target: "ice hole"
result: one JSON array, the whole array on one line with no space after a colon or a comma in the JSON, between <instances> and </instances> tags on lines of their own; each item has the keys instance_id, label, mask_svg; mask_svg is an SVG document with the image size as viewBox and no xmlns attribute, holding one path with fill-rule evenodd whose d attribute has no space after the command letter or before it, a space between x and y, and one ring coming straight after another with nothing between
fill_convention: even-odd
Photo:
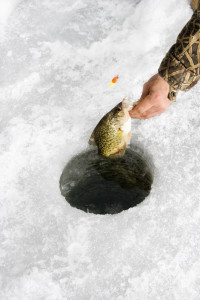
<instances>
[{"instance_id":1,"label":"ice hole","mask_svg":"<svg viewBox=\"0 0 200 300\"><path fill-rule=\"evenodd\" d=\"M153 179L149 164L147 162L140 154L129 148L122 158L112 159L107 159L97 154L96 150L90 150L77 155L70 160L65 167L60 178L60 189L62 194L70 205L86 212L97 214L116 214L135 206L142 202L150 193Z\"/></svg>"}]
</instances>

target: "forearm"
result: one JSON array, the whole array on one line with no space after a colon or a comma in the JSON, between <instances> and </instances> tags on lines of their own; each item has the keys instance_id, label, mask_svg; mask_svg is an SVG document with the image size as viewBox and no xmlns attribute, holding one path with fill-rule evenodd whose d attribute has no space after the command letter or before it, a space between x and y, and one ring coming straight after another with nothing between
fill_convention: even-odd
<instances>
[{"instance_id":1,"label":"forearm","mask_svg":"<svg viewBox=\"0 0 200 300\"><path fill-rule=\"evenodd\" d=\"M192 17L182 30L178 37L176 42L170 49L161 63L159 69L159 73L162 78L169 83L170 89L169 96L170 100L175 101L178 90L186 91L196 84L200 77L200 4L197 11L195 11Z\"/></svg>"}]
</instances>

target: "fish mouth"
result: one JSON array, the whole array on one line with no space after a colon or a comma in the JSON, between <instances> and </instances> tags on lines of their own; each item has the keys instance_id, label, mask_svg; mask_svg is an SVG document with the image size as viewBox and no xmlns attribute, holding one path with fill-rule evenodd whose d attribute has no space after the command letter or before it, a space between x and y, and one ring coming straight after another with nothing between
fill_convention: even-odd
<instances>
[{"instance_id":1,"label":"fish mouth","mask_svg":"<svg viewBox=\"0 0 200 300\"><path fill-rule=\"evenodd\" d=\"M122 100L122 108L129 110L128 111L132 110L133 106L133 102L132 104L131 100L128 99L127 96L123 98L125 99Z\"/></svg>"}]
</instances>

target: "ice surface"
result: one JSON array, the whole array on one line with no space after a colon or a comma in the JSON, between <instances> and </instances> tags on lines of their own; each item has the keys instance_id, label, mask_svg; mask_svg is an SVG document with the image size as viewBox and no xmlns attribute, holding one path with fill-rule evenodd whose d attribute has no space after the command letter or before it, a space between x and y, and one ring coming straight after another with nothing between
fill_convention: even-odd
<instances>
[{"instance_id":1,"label":"ice surface","mask_svg":"<svg viewBox=\"0 0 200 300\"><path fill-rule=\"evenodd\" d=\"M0 43L1 74L0 79L1 122L0 155L1 174L0 185L0 242L0 299L11 300L75 299L156 300L199 300L200 290L200 182L199 85L187 93L180 93L178 99L165 114L152 119L132 121L132 144L152 160L154 167L154 184L150 196L140 205L117 215L100 216L88 214L71 207L60 194L58 181L64 167L73 155L85 150L92 130L100 118L127 95L135 102L140 95L143 83L156 73L161 60L192 13L188 1L164 0L116 0L112 1L65 0L0 1L1 38ZM116 74L120 76L116 85L111 89L109 83Z\"/></svg>"}]
</instances>

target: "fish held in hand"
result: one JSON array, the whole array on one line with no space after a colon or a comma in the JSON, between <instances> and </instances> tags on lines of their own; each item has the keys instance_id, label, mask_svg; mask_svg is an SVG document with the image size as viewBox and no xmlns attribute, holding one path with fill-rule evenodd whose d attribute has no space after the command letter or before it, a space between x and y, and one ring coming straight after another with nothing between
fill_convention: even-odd
<instances>
[{"instance_id":1,"label":"fish held in hand","mask_svg":"<svg viewBox=\"0 0 200 300\"><path fill-rule=\"evenodd\" d=\"M132 102L125 97L122 102L117 105L101 119L95 128L89 140L89 144L98 146L99 155L100 154L106 157L113 158L124 155L126 147L126 145L129 140L131 136L131 119L129 113L133 106Z\"/></svg>"}]
</instances>

